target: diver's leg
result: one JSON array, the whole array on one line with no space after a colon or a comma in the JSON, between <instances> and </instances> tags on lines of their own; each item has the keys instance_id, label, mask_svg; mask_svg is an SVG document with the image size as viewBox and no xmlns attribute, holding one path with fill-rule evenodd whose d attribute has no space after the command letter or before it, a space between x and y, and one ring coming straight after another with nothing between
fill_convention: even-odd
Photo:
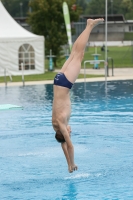
<instances>
[{"instance_id":1,"label":"diver's leg","mask_svg":"<svg viewBox=\"0 0 133 200\"><path fill-rule=\"evenodd\" d=\"M94 19L96 20L90 19L87 20L87 25L83 32L80 35L75 42L73 46L71 54L69 58L64 65L62 69L65 75L70 82L74 83L78 76L80 72L81 64L84 55L84 51L89 38L91 32L94 27L95 26L100 22L105 21L102 18L98 19Z\"/></svg>"}]
</instances>

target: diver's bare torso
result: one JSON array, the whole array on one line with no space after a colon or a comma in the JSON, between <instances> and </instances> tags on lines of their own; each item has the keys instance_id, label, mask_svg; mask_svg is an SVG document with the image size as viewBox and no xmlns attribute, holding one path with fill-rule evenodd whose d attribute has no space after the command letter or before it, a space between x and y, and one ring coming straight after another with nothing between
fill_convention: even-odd
<instances>
[{"instance_id":1,"label":"diver's bare torso","mask_svg":"<svg viewBox=\"0 0 133 200\"><path fill-rule=\"evenodd\" d=\"M70 119L71 109L71 103L70 98L69 89L64 87L54 85L54 94L53 105L52 120L52 124L55 131L57 131L59 128L59 124L61 121L65 122L66 126L68 125L69 117Z\"/></svg>"}]
</instances>

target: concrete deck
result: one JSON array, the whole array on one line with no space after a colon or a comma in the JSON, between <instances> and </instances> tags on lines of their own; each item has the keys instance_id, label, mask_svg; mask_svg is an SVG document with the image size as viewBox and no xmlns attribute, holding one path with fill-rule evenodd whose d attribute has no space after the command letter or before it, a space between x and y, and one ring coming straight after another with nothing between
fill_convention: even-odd
<instances>
[{"instance_id":1,"label":"concrete deck","mask_svg":"<svg viewBox=\"0 0 133 200\"><path fill-rule=\"evenodd\" d=\"M109 72L109 77L107 77L107 81L122 80L133 80L133 68L115 68L114 71L114 76L112 76L112 72L110 68ZM45 81L31 81L25 82L25 86L28 85L37 85L48 84L52 84L53 82L53 80L49 80ZM105 75L105 70L103 69L86 69L86 74L104 75ZM99 77L95 78L77 79L76 82L84 82L84 81L88 82L105 81L105 77ZM8 82L7 85L7 87L14 86L23 86L23 83L21 82ZM0 83L0 87L5 87L5 83ZM82 68L80 73L84 74L84 68L83 70Z\"/></svg>"}]
</instances>

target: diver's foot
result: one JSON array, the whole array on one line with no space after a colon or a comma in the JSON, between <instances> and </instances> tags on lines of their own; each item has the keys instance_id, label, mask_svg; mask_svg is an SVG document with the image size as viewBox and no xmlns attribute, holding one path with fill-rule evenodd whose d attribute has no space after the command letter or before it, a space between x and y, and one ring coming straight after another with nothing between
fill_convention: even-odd
<instances>
[{"instance_id":1,"label":"diver's foot","mask_svg":"<svg viewBox=\"0 0 133 200\"><path fill-rule=\"evenodd\" d=\"M104 21L104 19L103 18L100 18L96 19L92 20L94 19L88 19L87 21L87 25L92 27L92 28L99 24L100 23Z\"/></svg>"}]
</instances>

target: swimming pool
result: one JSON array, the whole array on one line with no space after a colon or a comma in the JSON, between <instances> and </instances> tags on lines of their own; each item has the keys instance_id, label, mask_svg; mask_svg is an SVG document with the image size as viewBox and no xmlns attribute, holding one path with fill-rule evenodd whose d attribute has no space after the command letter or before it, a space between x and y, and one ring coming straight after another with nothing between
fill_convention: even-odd
<instances>
[{"instance_id":1,"label":"swimming pool","mask_svg":"<svg viewBox=\"0 0 133 200\"><path fill-rule=\"evenodd\" d=\"M84 89L84 83L76 83L71 91L72 109L72 114L70 122L72 130L72 138L75 149L75 162L78 166L78 171L71 174L68 173L65 158L59 144L55 141L53 129L51 125L51 118L52 98L53 94L52 85L43 85L19 87L0 88L0 104L5 103L9 103L23 106L24 110L0 111L0 172L1 176L0 181L0 199L3 200L7 199L12 200L84 200L99 200L103 199L124 200L133 199L133 108L133 81L116 81L114 82L108 82L107 92L105 92L105 86L104 82L96 82L86 83L86 92Z\"/></svg>"}]
</instances>

